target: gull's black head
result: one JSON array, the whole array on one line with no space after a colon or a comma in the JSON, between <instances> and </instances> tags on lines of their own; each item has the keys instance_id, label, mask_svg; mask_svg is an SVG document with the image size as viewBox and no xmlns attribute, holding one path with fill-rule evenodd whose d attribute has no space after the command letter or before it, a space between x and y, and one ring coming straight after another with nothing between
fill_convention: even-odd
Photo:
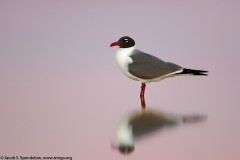
<instances>
[{"instance_id":1,"label":"gull's black head","mask_svg":"<svg viewBox=\"0 0 240 160\"><path fill-rule=\"evenodd\" d=\"M119 46L121 48L126 48L133 47L135 45L135 41L130 37L126 36L122 37L116 42L114 42L109 46L111 47L115 46Z\"/></svg>"},{"instance_id":2,"label":"gull's black head","mask_svg":"<svg viewBox=\"0 0 240 160\"><path fill-rule=\"evenodd\" d=\"M121 152L123 154L129 154L133 152L134 150L134 146L132 146L120 145L118 148L119 152Z\"/></svg>"}]
</instances>

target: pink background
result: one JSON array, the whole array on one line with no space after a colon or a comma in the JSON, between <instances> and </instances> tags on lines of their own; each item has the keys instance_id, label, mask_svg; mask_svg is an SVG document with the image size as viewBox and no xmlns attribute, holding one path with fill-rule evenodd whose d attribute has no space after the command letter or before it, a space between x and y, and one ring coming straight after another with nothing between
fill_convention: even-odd
<instances>
[{"instance_id":1,"label":"pink background","mask_svg":"<svg viewBox=\"0 0 240 160\"><path fill-rule=\"evenodd\" d=\"M213 160L240 159L240 107L239 103L240 89L240 74L239 70L240 50L240 0L209 0L193 1L186 0L114 1L75 1L51 0L33 1L29 0L15 1L8 1L0 0L0 128L0 156L70 156L77 160L108 160L112 159L119 160L124 159L139 160L154 159L181 160ZM178 77L147 85L145 96L148 107L178 114L185 114L200 113L208 116L207 122L195 125L180 127L173 131L165 131L137 143L135 152L128 156L124 156L117 152L110 149L110 143L115 137L115 130L118 123L124 115L136 109L140 109L140 83L127 78L120 72L115 61L115 53L117 48L109 48L110 43L117 40L125 34L135 39L137 48L166 60L188 68L209 70L209 77Z\"/></svg>"}]
</instances>

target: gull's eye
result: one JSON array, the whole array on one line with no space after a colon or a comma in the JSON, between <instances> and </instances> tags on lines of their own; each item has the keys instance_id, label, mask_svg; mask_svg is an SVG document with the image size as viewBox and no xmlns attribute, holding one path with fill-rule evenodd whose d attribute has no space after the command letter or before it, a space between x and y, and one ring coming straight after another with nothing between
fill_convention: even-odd
<instances>
[{"instance_id":1,"label":"gull's eye","mask_svg":"<svg viewBox=\"0 0 240 160\"><path fill-rule=\"evenodd\" d=\"M124 43L127 43L128 41L128 39L124 39Z\"/></svg>"}]
</instances>

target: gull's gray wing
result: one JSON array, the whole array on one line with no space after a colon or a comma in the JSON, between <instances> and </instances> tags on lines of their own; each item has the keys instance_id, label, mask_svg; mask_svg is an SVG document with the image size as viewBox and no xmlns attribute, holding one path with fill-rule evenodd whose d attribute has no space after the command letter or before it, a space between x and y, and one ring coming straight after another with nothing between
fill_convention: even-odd
<instances>
[{"instance_id":1,"label":"gull's gray wing","mask_svg":"<svg viewBox=\"0 0 240 160\"><path fill-rule=\"evenodd\" d=\"M129 56L132 58L133 62L128 65L129 71L131 74L139 78L146 79L152 79L166 75L177 71L182 69L182 67L173 63L167 62L164 61L156 57L138 50L134 50L132 54Z\"/></svg>"}]
</instances>

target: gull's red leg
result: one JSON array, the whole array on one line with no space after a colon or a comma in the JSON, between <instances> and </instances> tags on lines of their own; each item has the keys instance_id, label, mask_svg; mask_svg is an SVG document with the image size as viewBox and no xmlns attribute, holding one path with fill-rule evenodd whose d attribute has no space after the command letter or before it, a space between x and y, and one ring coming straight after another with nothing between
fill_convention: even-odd
<instances>
[{"instance_id":1,"label":"gull's red leg","mask_svg":"<svg viewBox=\"0 0 240 160\"><path fill-rule=\"evenodd\" d=\"M144 95L146 86L145 82L144 84L143 82L141 88L140 97L141 101L142 109L145 109L146 106L145 101Z\"/></svg>"}]
</instances>

